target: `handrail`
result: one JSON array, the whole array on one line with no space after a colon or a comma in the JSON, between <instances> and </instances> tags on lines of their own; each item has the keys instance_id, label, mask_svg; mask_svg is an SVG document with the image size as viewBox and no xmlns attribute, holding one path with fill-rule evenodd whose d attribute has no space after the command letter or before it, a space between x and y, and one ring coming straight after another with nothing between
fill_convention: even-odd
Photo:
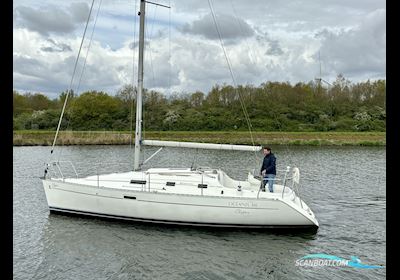
<instances>
[{"instance_id":1,"label":"handrail","mask_svg":"<svg viewBox=\"0 0 400 280\"><path fill-rule=\"evenodd\" d=\"M64 182L64 179L65 181L64 176L60 168L59 164L55 163L52 164L55 165L58 169L60 173L63 180Z\"/></svg>"},{"instance_id":2,"label":"handrail","mask_svg":"<svg viewBox=\"0 0 400 280\"><path fill-rule=\"evenodd\" d=\"M299 198L301 207L303 208L302 202L300 196L298 195L299 193L299 184L295 182L295 175L289 176L288 175L291 169L290 166L287 166L283 179L277 178L266 178L259 176L252 175L257 179L261 179L261 184L259 189L257 193L257 199L259 198L259 194L261 190L262 182L265 180L279 181L283 181L282 196L282 200L284 197L286 186L288 181L291 181L291 187L292 191L295 195L295 199L297 197Z\"/></svg>"},{"instance_id":3,"label":"handrail","mask_svg":"<svg viewBox=\"0 0 400 280\"><path fill-rule=\"evenodd\" d=\"M287 179L287 175L290 170L290 166L287 166L285 173L283 186L282 195L282 200L283 198L286 185L286 182L288 178Z\"/></svg>"},{"instance_id":4,"label":"handrail","mask_svg":"<svg viewBox=\"0 0 400 280\"><path fill-rule=\"evenodd\" d=\"M151 174L149 172L148 174L148 190L150 193L151 189L150 182L150 178Z\"/></svg>"},{"instance_id":5,"label":"handrail","mask_svg":"<svg viewBox=\"0 0 400 280\"><path fill-rule=\"evenodd\" d=\"M299 198L301 207L303 208L302 202L299 193L299 184L293 180L295 176L287 176L291 169L290 166L287 166L284 175L283 179L279 178L261 178L261 176L252 175L257 179L261 179L261 183L265 180L271 180L275 182L283 181L282 196L282 200L284 197L285 191L288 181L291 181L291 187L295 196ZM78 173L72 161L53 161L48 164L49 167L57 167L55 168L50 168L49 172L51 172L57 177L58 175L56 171L57 170L63 180L65 180L64 173L62 172L61 163L68 163L72 168L75 174L76 178L80 178L79 177ZM210 175L205 173L206 171L215 170L215 168L208 167L206 166L196 168L196 170L201 177L201 184L204 184L204 176L211 177ZM148 172L144 172L148 175L148 190L150 193L151 189L150 182L150 176L152 172L146 171ZM96 173L97 177L96 179L98 188L100 185L100 179L99 172L96 166ZM259 198L259 194L261 190L261 184L257 194L257 199ZM141 186L142 190L146 190L146 186ZM203 188L200 189L201 195L203 195ZM184 172L187 170L180 170L178 173ZM105 180L108 181L114 181L112 180ZM160 173L158 171L154 173Z\"/></svg>"},{"instance_id":6,"label":"handrail","mask_svg":"<svg viewBox=\"0 0 400 280\"><path fill-rule=\"evenodd\" d=\"M99 176L98 169L96 166L97 183L97 187L99 188Z\"/></svg>"},{"instance_id":7,"label":"handrail","mask_svg":"<svg viewBox=\"0 0 400 280\"><path fill-rule=\"evenodd\" d=\"M216 168L212 168L208 166L200 166L196 167L197 172L198 171L202 171L203 172L209 170L213 170Z\"/></svg>"},{"instance_id":8,"label":"handrail","mask_svg":"<svg viewBox=\"0 0 400 280\"><path fill-rule=\"evenodd\" d=\"M293 179L292 186L293 187L295 187L297 192L297 196L299 199L301 208L303 209L302 201L299 195L299 187L298 189L299 184L296 184Z\"/></svg>"},{"instance_id":9,"label":"handrail","mask_svg":"<svg viewBox=\"0 0 400 280\"><path fill-rule=\"evenodd\" d=\"M57 161L57 163L69 163L74 171L77 178L78 178L78 174L73 163L71 162L73 161Z\"/></svg>"},{"instance_id":10,"label":"handrail","mask_svg":"<svg viewBox=\"0 0 400 280\"><path fill-rule=\"evenodd\" d=\"M62 179L65 180L64 174L63 174L60 163L69 163L71 166L75 174L76 178L78 178L79 177L75 167L73 163L70 161L52 161L54 162L50 162L49 166L52 167L52 166L56 166ZM57 176L57 172L54 171L54 169L50 169L52 170L56 178Z\"/></svg>"}]
</instances>

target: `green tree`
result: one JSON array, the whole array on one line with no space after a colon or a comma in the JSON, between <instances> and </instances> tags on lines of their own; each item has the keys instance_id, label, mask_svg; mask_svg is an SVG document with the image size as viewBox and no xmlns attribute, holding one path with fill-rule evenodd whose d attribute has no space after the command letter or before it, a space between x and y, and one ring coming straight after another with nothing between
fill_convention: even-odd
<instances>
[{"instance_id":1,"label":"green tree","mask_svg":"<svg viewBox=\"0 0 400 280\"><path fill-rule=\"evenodd\" d=\"M118 118L115 118L118 112L119 108L119 104L117 100L103 92L91 91L82 94L76 98L71 111L71 124L74 129L86 130L107 129L112 129L113 122Z\"/></svg>"}]
</instances>

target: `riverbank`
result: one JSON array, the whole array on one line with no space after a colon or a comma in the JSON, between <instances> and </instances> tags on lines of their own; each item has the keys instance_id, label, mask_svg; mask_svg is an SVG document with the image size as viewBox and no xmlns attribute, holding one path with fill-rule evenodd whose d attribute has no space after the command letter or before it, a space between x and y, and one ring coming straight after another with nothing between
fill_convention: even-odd
<instances>
[{"instance_id":1,"label":"riverbank","mask_svg":"<svg viewBox=\"0 0 400 280\"><path fill-rule=\"evenodd\" d=\"M312 145L316 146L323 145L343 145L366 146L386 146L386 132L253 132L253 138L256 145ZM196 142L233 144L244 144L251 145L252 141L249 132L245 131L150 131L144 133L144 138L158 140ZM129 132L125 131L60 131L57 140L57 145L129 145L134 139ZM55 133L54 131L27 130L13 131L13 146L45 146L52 145Z\"/></svg>"}]
</instances>

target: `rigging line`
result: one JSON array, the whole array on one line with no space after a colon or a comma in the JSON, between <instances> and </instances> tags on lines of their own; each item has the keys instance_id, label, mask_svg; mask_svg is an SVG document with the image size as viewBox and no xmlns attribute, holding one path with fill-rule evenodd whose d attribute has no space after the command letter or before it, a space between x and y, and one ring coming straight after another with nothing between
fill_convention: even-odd
<instances>
[{"instance_id":1,"label":"rigging line","mask_svg":"<svg viewBox=\"0 0 400 280\"><path fill-rule=\"evenodd\" d=\"M240 103L245 116L246 121L248 126L251 139L253 146L255 146L255 144L253 136L251 129L251 124L250 119L243 100L242 99L242 95L241 97L240 91L237 90L237 86L236 81L234 77L233 71L224 45L223 42L222 38L215 15L211 0L207 0L212 14L213 19L219 38L224 55L227 62L230 73L234 84L235 90L239 97ZM258 161L256 151L254 151L255 161Z\"/></svg>"},{"instance_id":2,"label":"rigging line","mask_svg":"<svg viewBox=\"0 0 400 280\"><path fill-rule=\"evenodd\" d=\"M229 58L228 58L222 38L215 15L211 2L208 0L208 1L214 22L220 40L221 46L223 50L224 55L227 62L228 67L230 71L231 76L233 81L236 93L238 94L240 103L244 112L245 117L249 127L250 133L251 135L251 124L249 124L247 116L247 112L241 97L240 92L237 91L237 86L233 73ZM252 141L253 143L253 147L254 145L254 141Z\"/></svg>"},{"instance_id":3,"label":"rigging line","mask_svg":"<svg viewBox=\"0 0 400 280\"><path fill-rule=\"evenodd\" d=\"M319 56L319 67L320 65L319 70L319 75L320 73L319 77L321 80L320 81L321 83L322 77L322 73L321 62L320 55L320 51L318 52Z\"/></svg>"},{"instance_id":4,"label":"rigging line","mask_svg":"<svg viewBox=\"0 0 400 280\"><path fill-rule=\"evenodd\" d=\"M244 34L242 24L240 22L239 17L238 17L233 3L232 0L230 0L231 5L235 16L239 26L241 32ZM251 63L252 61L253 65L255 60L254 57L255 57L253 53L254 49L251 49L246 38L245 39L246 45L249 51ZM289 149L286 143L285 142L285 146L290 158L290 154ZM277 120L276 114L275 113L274 115L276 122Z\"/></svg>"},{"instance_id":5,"label":"rigging line","mask_svg":"<svg viewBox=\"0 0 400 280\"><path fill-rule=\"evenodd\" d=\"M69 89L66 96L62 110L58 124L55 136L53 142L51 150L51 156L53 154L54 148L56 142L60 127L62 119L64 113L68 98L69 94L70 93L72 89L72 85L74 78L81 51L87 29L91 15L94 3L95 0L92 0L92 2L91 6L87 20L84 31L82 40L80 46L79 50L78 55L75 62L73 73L70 83Z\"/></svg>"},{"instance_id":6,"label":"rigging line","mask_svg":"<svg viewBox=\"0 0 400 280\"><path fill-rule=\"evenodd\" d=\"M102 0L100 0L97 12L94 23L92 30L92 31L89 42L88 47L85 58L83 67L81 73L78 85L76 89L77 94L78 93L81 83L83 75L84 72L86 67L87 59L90 49L94 33L94 32L96 25L100 9L102 2Z\"/></svg>"},{"instance_id":7,"label":"rigging line","mask_svg":"<svg viewBox=\"0 0 400 280\"><path fill-rule=\"evenodd\" d=\"M137 15L136 17L137 9L137 0L135 0L134 15L134 28L132 52L133 52L132 69L133 69L132 80L132 92L130 96L131 105L130 112L130 148L132 148L133 139L132 134L133 136L132 130L133 132L133 110L134 104L135 84L135 53L136 33L136 29Z\"/></svg>"},{"instance_id":8,"label":"rigging line","mask_svg":"<svg viewBox=\"0 0 400 280\"><path fill-rule=\"evenodd\" d=\"M197 148L196 147L196 151L194 155L192 163L190 169L192 170L194 167L197 157L199 149Z\"/></svg>"},{"instance_id":9,"label":"rigging line","mask_svg":"<svg viewBox=\"0 0 400 280\"><path fill-rule=\"evenodd\" d=\"M255 50L251 48L250 47L249 43L246 37L244 37L244 40L246 44L250 58L249 56L250 61L254 66L256 61L255 57L256 57L253 52ZM240 31L244 36L245 34L245 33L242 25L240 21L233 3L232 0L230 0L231 6L237 22L239 26ZM262 158L258 157L256 152L254 152L257 160L255 161L260 161L261 159ZM250 91L250 97L252 93ZM257 163L255 164L257 165ZM257 168L257 166L255 167Z\"/></svg>"},{"instance_id":10,"label":"rigging line","mask_svg":"<svg viewBox=\"0 0 400 280\"><path fill-rule=\"evenodd\" d=\"M213 18L217 31L221 44L228 65L231 75L235 88L235 90L239 97L239 100L241 104L246 120L248 124L250 133L252 140L253 145L254 147L254 143L251 130L251 124L249 116L240 92L237 90L237 86L233 73L229 58L225 49L222 38L215 15L212 5L210 1L208 1L209 3Z\"/></svg>"},{"instance_id":11,"label":"rigging line","mask_svg":"<svg viewBox=\"0 0 400 280\"><path fill-rule=\"evenodd\" d=\"M156 14L157 10L157 5L156 5L154 10L153 19L152 25L150 30L150 34L148 34L148 29L145 30L145 35L147 34L148 42L149 48L148 46L149 51L150 61L150 65L152 72L152 77L154 86L156 84L155 79L153 63L152 56L152 52L150 40L153 34L153 30L155 23ZM142 139L145 138L145 132L146 134L145 125L145 119L147 118L142 118ZM142 153L142 163L144 160L144 153ZM145 26L148 26L147 22ZM144 106L144 103L141 105Z\"/></svg>"},{"instance_id":12,"label":"rigging line","mask_svg":"<svg viewBox=\"0 0 400 280\"><path fill-rule=\"evenodd\" d=\"M291 155L291 153L289 149L287 141L285 141L287 138L286 139L282 136L280 137L284 140L283 142L289 158L289 162L293 162ZM279 132L282 132L281 127L282 127L281 123L278 119L277 115L274 111L273 115L275 119L275 121L280 125L278 126Z\"/></svg>"},{"instance_id":13,"label":"rigging line","mask_svg":"<svg viewBox=\"0 0 400 280\"><path fill-rule=\"evenodd\" d=\"M148 37L149 50L150 62L152 73L152 75L153 85L157 84L155 82L155 77L153 63L152 54L151 43L150 41L153 35L153 31L155 20L157 10L157 6L155 6L153 17L153 20L149 36Z\"/></svg>"},{"instance_id":14,"label":"rigging line","mask_svg":"<svg viewBox=\"0 0 400 280\"><path fill-rule=\"evenodd\" d=\"M151 44L150 40L152 35L153 35L153 31L155 20L157 9L157 5L156 5L154 10L153 19L152 25L150 30L150 34L148 34L148 30L146 27L147 25L148 27L148 20L149 19L145 18L146 22L145 26L145 37L149 38L148 39L148 45L150 61L150 66L152 73L152 78L154 86L155 84L155 79L153 63L152 56ZM145 126L145 117L143 117L141 121L142 121L142 139L145 138L145 131L146 133ZM141 153L142 161L143 163L145 159L145 157L144 153ZM146 95L144 90L143 89L144 100ZM144 106L144 101L142 104L142 109Z\"/></svg>"},{"instance_id":15,"label":"rigging line","mask_svg":"<svg viewBox=\"0 0 400 280\"><path fill-rule=\"evenodd\" d=\"M86 53L84 62L79 80L77 87L75 92L78 94L82 79L86 66L87 62L87 58L89 53L95 29L99 13L102 2L102 0L100 0L99 3L95 19L92 30L88 46ZM70 124L70 122L72 118L72 112L74 111L71 111L71 113L69 117L68 118L66 129L67 130ZM58 158L60 159L62 155L63 150L61 150L61 151ZM75 102L75 100L71 101L74 102Z\"/></svg>"},{"instance_id":16,"label":"rigging line","mask_svg":"<svg viewBox=\"0 0 400 280\"><path fill-rule=\"evenodd\" d=\"M246 44L250 57L250 61L254 66L256 61L254 53L254 49L250 48L249 42L248 41L246 37L244 37L244 40ZM237 22L239 26L240 31L244 36L245 34L245 33L242 25L240 21L233 3L232 0L230 0L230 3L234 14ZM255 151L256 156L255 156L258 160L259 162L260 158L261 157L258 157L256 152ZM250 95L252 94L250 91Z\"/></svg>"},{"instance_id":17,"label":"rigging line","mask_svg":"<svg viewBox=\"0 0 400 280\"><path fill-rule=\"evenodd\" d=\"M171 95L171 74L172 70L171 57L171 8L169 10L169 38L168 45L169 57L168 61L169 67L168 86L169 90L169 95ZM169 6L171 7L171 0L169 0Z\"/></svg>"},{"instance_id":18,"label":"rigging line","mask_svg":"<svg viewBox=\"0 0 400 280\"><path fill-rule=\"evenodd\" d=\"M292 158L292 153L289 149L288 144L286 140L288 138L284 138L281 134L281 140L282 138L286 151L287 151L288 159L290 166L291 166L293 162L294 165L293 156ZM281 122L278 120L277 113L273 111L272 113L276 123L278 124L278 129L280 133L282 133L281 126L282 128ZM266 87L264 87L264 91L268 94Z\"/></svg>"},{"instance_id":19,"label":"rigging line","mask_svg":"<svg viewBox=\"0 0 400 280\"><path fill-rule=\"evenodd\" d=\"M254 49L250 48L249 42L248 41L246 37L244 36L244 40L246 44L248 51L248 52L250 55L250 62L255 65L255 61L256 61L254 53L253 54ZM230 0L231 6L237 22L239 26L240 32L244 35L245 35L245 33L242 25L240 21L233 3L232 0Z\"/></svg>"},{"instance_id":20,"label":"rigging line","mask_svg":"<svg viewBox=\"0 0 400 280\"><path fill-rule=\"evenodd\" d=\"M148 1L144 1L147 3L148 3L158 6L167 7L165 8L170 8L170 6L168 6L156 3Z\"/></svg>"}]
</instances>

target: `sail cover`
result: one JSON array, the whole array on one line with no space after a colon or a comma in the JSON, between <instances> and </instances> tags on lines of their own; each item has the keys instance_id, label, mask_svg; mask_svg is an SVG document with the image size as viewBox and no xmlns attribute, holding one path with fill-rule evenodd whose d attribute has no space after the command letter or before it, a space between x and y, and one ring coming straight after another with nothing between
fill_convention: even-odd
<instances>
[{"instance_id":1,"label":"sail cover","mask_svg":"<svg viewBox=\"0 0 400 280\"><path fill-rule=\"evenodd\" d=\"M190 142L165 141L153 140L143 140L142 143L143 145L152 146L176 147L190 148L211 149L223 150L246 151L260 151L262 147L260 146L239 145L221 144L204 143Z\"/></svg>"}]
</instances>

